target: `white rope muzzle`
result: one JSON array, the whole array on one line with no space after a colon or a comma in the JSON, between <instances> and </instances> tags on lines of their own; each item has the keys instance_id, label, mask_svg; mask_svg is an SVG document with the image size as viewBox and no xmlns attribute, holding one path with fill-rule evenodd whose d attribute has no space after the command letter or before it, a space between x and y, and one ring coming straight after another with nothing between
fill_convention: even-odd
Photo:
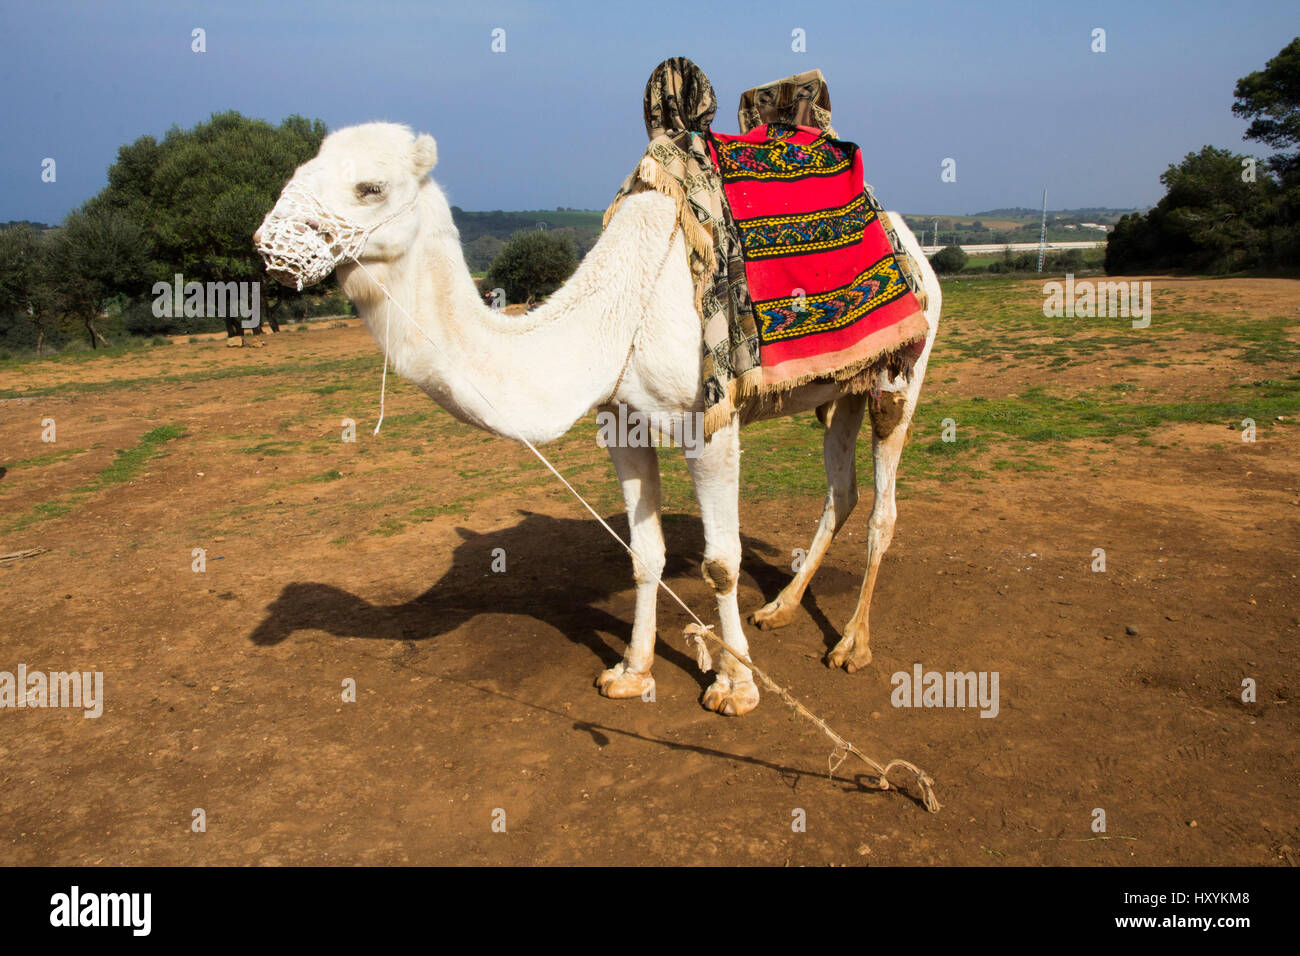
<instances>
[{"instance_id":1,"label":"white rope muzzle","mask_svg":"<svg viewBox=\"0 0 1300 956\"><path fill-rule=\"evenodd\" d=\"M324 279L342 262L359 258L372 234L415 206L415 198L381 221L369 226L360 225L334 213L308 187L292 179L284 188L276 204L263 221L256 246L268 272L283 285L294 285L299 291Z\"/></svg>"}]
</instances>

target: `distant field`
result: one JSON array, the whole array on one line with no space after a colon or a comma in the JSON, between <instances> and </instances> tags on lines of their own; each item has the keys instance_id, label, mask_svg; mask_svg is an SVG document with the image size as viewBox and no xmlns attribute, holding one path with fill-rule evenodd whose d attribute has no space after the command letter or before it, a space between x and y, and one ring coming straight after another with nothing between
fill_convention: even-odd
<instances>
[{"instance_id":1,"label":"distant field","mask_svg":"<svg viewBox=\"0 0 1300 956\"><path fill-rule=\"evenodd\" d=\"M581 255L589 250L601 232L602 210L467 211L452 208L472 270L483 271L504 242L516 233L541 228L566 231L572 236ZM938 220L940 244L975 244L1038 241L1040 228L1039 213L1022 217L939 216L904 214L904 218L924 244L932 243L935 224ZM1048 241L1104 241L1105 233L1096 230L1068 229L1052 219L1076 212L1068 211L1049 211ZM1084 218L1088 221L1113 223L1124 210L1084 210L1097 218ZM978 221L986 228L978 230L968 228Z\"/></svg>"}]
</instances>

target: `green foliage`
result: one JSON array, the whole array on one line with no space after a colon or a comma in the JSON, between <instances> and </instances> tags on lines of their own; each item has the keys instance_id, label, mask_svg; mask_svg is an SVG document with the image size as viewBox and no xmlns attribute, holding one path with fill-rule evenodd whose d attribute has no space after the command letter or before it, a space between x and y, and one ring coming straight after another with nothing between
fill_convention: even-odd
<instances>
[{"instance_id":1,"label":"green foliage","mask_svg":"<svg viewBox=\"0 0 1300 956\"><path fill-rule=\"evenodd\" d=\"M487 273L486 282L489 288L503 288L508 302L519 303L549 295L559 287L577 267L577 255L572 239L567 235L538 230L517 233L493 261Z\"/></svg>"},{"instance_id":2,"label":"green foliage","mask_svg":"<svg viewBox=\"0 0 1300 956\"><path fill-rule=\"evenodd\" d=\"M0 344L17 349L35 349L48 341L53 345L61 343L48 281L46 283L47 265L44 233L24 222L0 230Z\"/></svg>"},{"instance_id":3,"label":"green foliage","mask_svg":"<svg viewBox=\"0 0 1300 956\"><path fill-rule=\"evenodd\" d=\"M63 348L73 336L83 336L92 347L106 345L114 330L144 336L217 330L227 326L221 319L161 319L152 315L153 284L182 274L186 281L262 281L264 270L250 238L294 170L315 155L326 132L323 123L290 115L279 126L226 111L187 131L173 127L161 141L146 135L120 148L105 189L67 217L60 228L43 232L22 223L0 230L0 345L27 351L41 345ZM293 315L346 312L333 282L304 295L265 281L261 289L265 315L273 318L283 303Z\"/></svg>"},{"instance_id":4,"label":"green foliage","mask_svg":"<svg viewBox=\"0 0 1300 956\"><path fill-rule=\"evenodd\" d=\"M1206 145L1199 153L1189 153L1180 164L1170 166L1160 178L1167 188L1166 196L1146 215L1132 214L1121 218L1107 243L1106 270L1111 274L1175 268L1216 273L1246 269L1285 267L1289 258L1286 252L1288 232L1293 242L1298 221L1281 208L1289 199L1266 170L1258 170L1255 182L1242 181L1244 155Z\"/></svg>"},{"instance_id":5,"label":"green foliage","mask_svg":"<svg viewBox=\"0 0 1300 956\"><path fill-rule=\"evenodd\" d=\"M66 317L83 325L91 348L109 344L96 325L113 297L136 284L147 266L149 255L148 238L143 229L121 211L99 206L90 205L67 216L61 228L43 241L44 266L42 278L49 288L49 293Z\"/></svg>"},{"instance_id":6,"label":"green foliage","mask_svg":"<svg viewBox=\"0 0 1300 956\"><path fill-rule=\"evenodd\" d=\"M552 210L506 212L499 210L487 212L467 212L453 205L451 211L460 236L467 264L473 273L483 273L505 246L508 239L520 232L543 229L557 235L567 235L573 242L579 259L593 247L601 232L603 213L597 210L558 209Z\"/></svg>"},{"instance_id":7,"label":"green foliage","mask_svg":"<svg viewBox=\"0 0 1300 956\"><path fill-rule=\"evenodd\" d=\"M1005 248L1000 255L973 256L962 271L962 275L985 273L1006 275L1038 272L1038 254L1036 250L1014 252ZM1071 273L1077 275L1087 272L1100 270L1104 252L1101 248L1089 249L1049 250L1044 254L1043 274L1056 274Z\"/></svg>"},{"instance_id":8,"label":"green foliage","mask_svg":"<svg viewBox=\"0 0 1300 956\"><path fill-rule=\"evenodd\" d=\"M120 148L117 161L108 171L109 186L87 205L119 209L148 233L153 249L152 274L146 280L169 279L178 271L189 281L260 279L262 265L250 238L296 168L316 154L326 131L322 122L291 115L278 126L231 111L216 114L188 131L173 127L160 143L148 135Z\"/></svg>"},{"instance_id":9,"label":"green foliage","mask_svg":"<svg viewBox=\"0 0 1300 956\"><path fill-rule=\"evenodd\" d=\"M483 234L470 242L463 242L463 249L467 264L472 273L485 273L493 261L506 246L507 242L492 235Z\"/></svg>"},{"instance_id":10,"label":"green foliage","mask_svg":"<svg viewBox=\"0 0 1300 956\"><path fill-rule=\"evenodd\" d=\"M1174 268L1203 272L1234 272L1244 268L1291 272L1300 266L1300 149L1270 157L1267 169L1253 169L1253 159L1208 145L1162 173L1166 194L1147 215L1127 215L1117 223L1106 248L1106 272L1120 274ZM1244 137L1280 148L1300 147L1300 39L1299 35L1261 69L1238 80L1231 111L1252 121Z\"/></svg>"},{"instance_id":11,"label":"green foliage","mask_svg":"<svg viewBox=\"0 0 1300 956\"><path fill-rule=\"evenodd\" d=\"M1256 140L1278 149L1294 148L1298 151L1290 155L1281 153L1269 159L1273 170L1284 178L1299 171L1300 163L1300 37L1296 37L1268 62L1264 70L1254 72L1238 80L1234 93L1236 101L1232 107L1233 114L1253 120L1243 138Z\"/></svg>"},{"instance_id":12,"label":"green foliage","mask_svg":"<svg viewBox=\"0 0 1300 956\"><path fill-rule=\"evenodd\" d=\"M930 260L935 271L940 274L953 274L961 271L966 265L969 257L966 252L956 245L949 245L938 251Z\"/></svg>"},{"instance_id":13,"label":"green foliage","mask_svg":"<svg viewBox=\"0 0 1300 956\"><path fill-rule=\"evenodd\" d=\"M1253 159L1227 150L1207 145L1166 170L1161 179L1168 192L1149 213L1123 216L1109 238L1106 259L1107 273L1118 274L1174 268L1213 273L1255 269L1292 271L1300 266L1300 151L1277 154L1252 176ZM1295 38L1260 71L1253 72L1236 83L1233 113L1253 120L1244 136L1278 148L1300 147L1300 38Z\"/></svg>"},{"instance_id":14,"label":"green foliage","mask_svg":"<svg viewBox=\"0 0 1300 956\"><path fill-rule=\"evenodd\" d=\"M216 114L188 131L173 127L160 142L148 135L120 148L118 158L108 172L109 186L87 203L87 210L113 209L135 222L146 235L151 253L148 263L121 292L143 302L155 281L171 281L178 272L188 281L261 281L264 277L261 261L250 238L297 167L315 156L327 130L322 122L292 115L277 126L230 111ZM132 310L130 329L138 333L207 331L224 327L224 322L158 323L139 308ZM283 304L295 302L302 294L264 281L261 293L265 314L273 318ZM330 293L335 287L332 280L316 293Z\"/></svg>"}]
</instances>

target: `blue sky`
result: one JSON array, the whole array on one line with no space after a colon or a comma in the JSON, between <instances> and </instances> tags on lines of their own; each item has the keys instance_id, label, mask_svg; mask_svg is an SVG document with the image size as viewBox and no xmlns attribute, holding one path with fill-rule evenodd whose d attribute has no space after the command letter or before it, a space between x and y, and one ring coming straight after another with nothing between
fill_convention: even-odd
<instances>
[{"instance_id":1,"label":"blue sky","mask_svg":"<svg viewBox=\"0 0 1300 956\"><path fill-rule=\"evenodd\" d=\"M467 209L603 208L645 145L640 99L650 70L665 56L689 55L710 75L721 104L715 130L735 133L738 95L752 85L816 67L827 75L839 135L862 145L867 177L886 206L906 211L957 214L1004 206L1035 206L1045 185L1051 207L1150 205L1164 193L1157 178L1167 165L1207 143L1266 156L1240 137L1246 125L1230 113L1234 81L1274 56L1300 29L1295 1L1066 3L876 2L578 2L549 4L476 0L407 2L120 0L0 0L0 137L0 218L55 222L100 189L120 144L229 109L277 122L290 112L324 120L331 129L377 118L405 122L438 138L441 160L434 174L453 202ZM40 181L43 158L57 160L57 183ZM941 162L957 159L957 182L940 182ZM207 53L191 53L191 30L205 29ZM1091 32L1106 29L1107 53L1091 53ZM491 53L491 31L506 30L506 53ZM791 32L805 30L806 53L791 51Z\"/></svg>"}]
</instances>

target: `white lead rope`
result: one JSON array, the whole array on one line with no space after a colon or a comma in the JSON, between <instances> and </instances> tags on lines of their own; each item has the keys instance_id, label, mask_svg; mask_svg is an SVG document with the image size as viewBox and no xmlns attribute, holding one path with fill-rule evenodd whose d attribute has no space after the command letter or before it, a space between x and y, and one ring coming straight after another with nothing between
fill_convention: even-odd
<instances>
[{"instance_id":1,"label":"white lead rope","mask_svg":"<svg viewBox=\"0 0 1300 956\"><path fill-rule=\"evenodd\" d=\"M804 717L818 726L829 738L835 746L829 759L832 774L851 753L876 772L876 786L881 790L889 790L889 771L898 765L912 772L920 790L920 798L924 807L932 813L937 813L942 808L935 793L935 783L928 774L913 763L902 760L893 760L882 766L834 731L820 718L795 698L788 691L755 665L748 655L740 653L715 633L710 624L706 624L677 594L660 575L655 575L655 581L692 619L694 623L686 626L685 635L694 649L698 664L705 671L710 670L711 661L702 641L710 640L739 661L762 680L763 684ZM550 462L533 443L523 436L513 436L535 455L540 462L558 479L590 514L632 557L633 564L641 560L632 548L589 503ZM398 309L445 361L450 364L446 354L430 334L415 319L378 278L374 276L360 259L354 259L357 266L379 287L388 303L394 304ZM499 415L498 409L477 386L467 378L469 385L477 394L484 404ZM386 347L383 356L383 366L386 381L389 358ZM380 403L380 420L383 416L383 398L381 392ZM385 312L385 344L387 340L387 312ZM379 429L377 424L374 430L378 434ZM642 562L642 570L646 569ZM655 284L651 284L652 290Z\"/></svg>"},{"instance_id":2,"label":"white lead rope","mask_svg":"<svg viewBox=\"0 0 1300 956\"><path fill-rule=\"evenodd\" d=\"M586 509L632 557L635 562L640 561L634 551L540 451L531 441L520 435L510 436L525 445L551 473L555 475L570 492ZM386 306L395 305L411 324L439 353L448 367L452 367L450 360L439 344L424 329L392 294L388 288L358 259L352 260L383 293L386 299ZM712 629L658 576L656 581L690 616L701 628ZM472 380L466 379L469 385L488 408L500 415L499 410L483 393ZM388 329L388 315L386 310L385 320L385 364L384 381L386 381ZM730 649L724 642L719 642L739 659L744 657ZM381 422L383 413L383 387L381 383ZM374 434L378 434L379 429L377 424Z\"/></svg>"},{"instance_id":3,"label":"white lead rope","mask_svg":"<svg viewBox=\"0 0 1300 956\"><path fill-rule=\"evenodd\" d=\"M381 379L381 394L379 416L372 435L378 436L384 416L386 389L386 374L388 365L390 316L389 308L394 299L385 291L386 298L385 307L385 328L384 361L383 371Z\"/></svg>"},{"instance_id":4,"label":"white lead rope","mask_svg":"<svg viewBox=\"0 0 1300 956\"><path fill-rule=\"evenodd\" d=\"M451 363L442 348L359 259L371 234L415 206L420 192L390 216L368 227L360 226L332 212L308 187L291 180L264 221L257 246L271 274L293 276L298 289L324 278L342 261L353 261L385 295L384 367L381 380L380 414L374 432L377 436L384 414L391 319L389 307L394 304L451 367ZM702 643L705 639L716 644L751 671L798 713L818 726L836 745L829 762L832 774L850 753L860 758L878 774L877 788L889 789L888 772L897 765L914 773L925 807L933 812L940 808L929 776L909 762L897 759L883 766L859 751L751 662L747 654L738 653L709 627L657 574L656 583L696 622L685 627L685 634L697 652L697 661L705 671L711 663ZM635 552L528 439L515 435L629 554L636 566L639 559ZM607 403L614 398L629 367L654 289L670 255L677 226L653 281L648 285L627 357ZM501 414L472 380L468 382L489 410ZM310 229L303 230L303 220L315 220Z\"/></svg>"},{"instance_id":5,"label":"white lead rope","mask_svg":"<svg viewBox=\"0 0 1300 956\"><path fill-rule=\"evenodd\" d=\"M839 735L763 671L747 655L735 650L695 613L660 576L656 574L655 581L693 620L694 625L687 625L684 635L696 651L698 664L707 671L704 665L712 663L704 647L704 640L712 641L760 678L766 687L778 695L797 712L818 726L835 745L829 760L831 774L852 753L877 773L876 787L881 790L889 790L888 772L898 765L912 773L921 792L922 803L929 812L937 812L941 807L934 792L932 778L918 767L903 759L896 759L883 766L859 750L850 742ZM640 560L632 548L534 445L524 436L511 436L525 445L632 558L634 565ZM391 293L356 256L351 259L384 294L388 304L395 305L451 368L450 359L438 344ZM473 381L465 380L488 408L500 415L499 411ZM385 312L385 352L384 383L386 379L389 314ZM383 387L381 383L380 421L383 415ZM659 268L661 273L668 258L666 254ZM650 284L651 295L657 283L657 279Z\"/></svg>"}]
</instances>

